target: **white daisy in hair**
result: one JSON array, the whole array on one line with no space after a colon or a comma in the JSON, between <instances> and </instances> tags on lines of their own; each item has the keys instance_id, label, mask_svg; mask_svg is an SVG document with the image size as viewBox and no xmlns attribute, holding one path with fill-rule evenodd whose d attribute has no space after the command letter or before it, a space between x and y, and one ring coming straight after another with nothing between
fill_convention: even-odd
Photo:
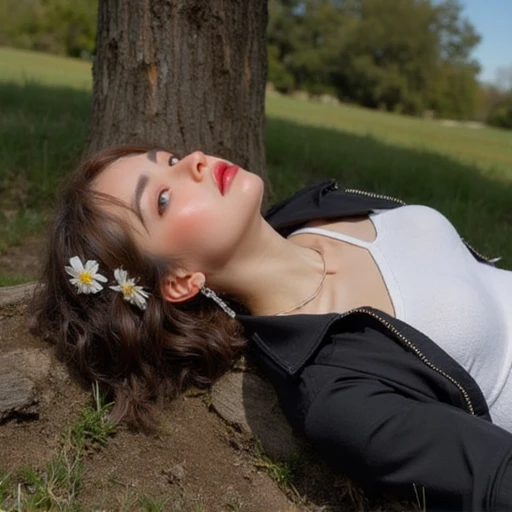
<instances>
[{"instance_id":1,"label":"white daisy in hair","mask_svg":"<svg viewBox=\"0 0 512 512\"><path fill-rule=\"evenodd\" d=\"M65 271L72 277L69 281L75 286L78 294L96 294L104 288L99 282L107 282L107 278L104 276L98 273L99 263L94 260L86 260L85 266L77 255L69 259L70 266L65 266Z\"/></svg>"},{"instance_id":2,"label":"white daisy in hair","mask_svg":"<svg viewBox=\"0 0 512 512\"><path fill-rule=\"evenodd\" d=\"M118 284L115 286L110 286L110 289L122 293L125 300L145 311L147 305L146 300L149 296L149 294L143 290L142 286L136 286L134 278L129 278L127 272L121 268L116 268L114 271L114 276Z\"/></svg>"}]
</instances>

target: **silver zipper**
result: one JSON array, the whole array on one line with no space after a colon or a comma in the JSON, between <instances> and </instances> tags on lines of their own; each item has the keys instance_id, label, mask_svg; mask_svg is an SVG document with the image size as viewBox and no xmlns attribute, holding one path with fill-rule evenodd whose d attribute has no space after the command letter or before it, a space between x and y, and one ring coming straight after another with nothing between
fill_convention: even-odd
<instances>
[{"instance_id":1,"label":"silver zipper","mask_svg":"<svg viewBox=\"0 0 512 512\"><path fill-rule=\"evenodd\" d=\"M468 410L471 415L475 415L474 408L468 393L458 381L436 366L409 340L390 323L372 311L364 308L357 308L340 315L341 318L353 313L363 313L369 315L377 320L393 333L396 338L418 356L421 361L431 369L437 372L457 387L461 393L467 405Z\"/></svg>"},{"instance_id":2,"label":"silver zipper","mask_svg":"<svg viewBox=\"0 0 512 512\"><path fill-rule=\"evenodd\" d=\"M348 189L344 192L357 194L362 195L369 197L387 200L396 202L405 207L406 203L399 199L389 196L382 195L364 191L353 189ZM485 256L468 243L465 239L461 237L462 242L466 245L471 252L483 261L488 263L493 264L502 259L501 257L497 258L492 258Z\"/></svg>"},{"instance_id":3,"label":"silver zipper","mask_svg":"<svg viewBox=\"0 0 512 512\"><path fill-rule=\"evenodd\" d=\"M382 195L374 193L359 190L353 189L346 189L345 191L346 193L350 193L362 195L369 197L378 199L382 199L399 203L400 205L405 206L406 204L405 202L399 199L395 198L391 196Z\"/></svg>"},{"instance_id":4,"label":"silver zipper","mask_svg":"<svg viewBox=\"0 0 512 512\"><path fill-rule=\"evenodd\" d=\"M482 260L488 263L493 264L502 259L500 258L502 257L494 258L490 258L483 255L479 252L472 246L463 238L461 237L462 242L463 242L470 251L471 252Z\"/></svg>"}]
</instances>

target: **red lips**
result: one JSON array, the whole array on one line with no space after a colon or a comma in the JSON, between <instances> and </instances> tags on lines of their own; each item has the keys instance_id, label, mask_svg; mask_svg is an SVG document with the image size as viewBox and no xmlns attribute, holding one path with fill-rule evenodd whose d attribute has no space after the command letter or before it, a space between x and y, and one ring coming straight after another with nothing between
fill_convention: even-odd
<instances>
[{"instance_id":1,"label":"red lips","mask_svg":"<svg viewBox=\"0 0 512 512\"><path fill-rule=\"evenodd\" d=\"M231 164L227 162L219 162L215 167L213 171L214 178L219 189L223 196L227 191L239 169L238 166Z\"/></svg>"}]
</instances>

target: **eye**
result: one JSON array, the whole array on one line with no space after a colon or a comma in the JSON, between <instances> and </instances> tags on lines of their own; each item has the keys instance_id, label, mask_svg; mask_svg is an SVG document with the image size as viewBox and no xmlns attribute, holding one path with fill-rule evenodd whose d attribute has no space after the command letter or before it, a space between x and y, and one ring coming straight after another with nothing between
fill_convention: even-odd
<instances>
[{"instance_id":1,"label":"eye","mask_svg":"<svg viewBox=\"0 0 512 512\"><path fill-rule=\"evenodd\" d=\"M169 166L173 166L177 164L180 160L180 158L179 157L175 155L171 155L169 159Z\"/></svg>"},{"instance_id":2,"label":"eye","mask_svg":"<svg viewBox=\"0 0 512 512\"><path fill-rule=\"evenodd\" d=\"M170 195L168 190L164 190L159 194L158 199L158 205L157 207L159 216L160 215L162 215L165 211L169 203L170 199Z\"/></svg>"}]
</instances>

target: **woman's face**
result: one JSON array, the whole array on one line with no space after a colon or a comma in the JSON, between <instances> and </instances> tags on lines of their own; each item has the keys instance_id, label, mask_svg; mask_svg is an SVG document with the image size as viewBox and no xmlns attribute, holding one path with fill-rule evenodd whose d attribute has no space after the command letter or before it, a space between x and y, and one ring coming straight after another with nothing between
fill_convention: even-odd
<instances>
[{"instance_id":1,"label":"woman's face","mask_svg":"<svg viewBox=\"0 0 512 512\"><path fill-rule=\"evenodd\" d=\"M142 249L152 254L180 261L191 270L212 271L221 267L228 260L251 226L260 216L260 208L263 191L263 183L259 177L221 159L195 152L181 159L165 151L156 150L143 154L123 157L106 168L94 181L93 189L117 198L130 207L121 213L133 227L136 239Z\"/></svg>"}]
</instances>

